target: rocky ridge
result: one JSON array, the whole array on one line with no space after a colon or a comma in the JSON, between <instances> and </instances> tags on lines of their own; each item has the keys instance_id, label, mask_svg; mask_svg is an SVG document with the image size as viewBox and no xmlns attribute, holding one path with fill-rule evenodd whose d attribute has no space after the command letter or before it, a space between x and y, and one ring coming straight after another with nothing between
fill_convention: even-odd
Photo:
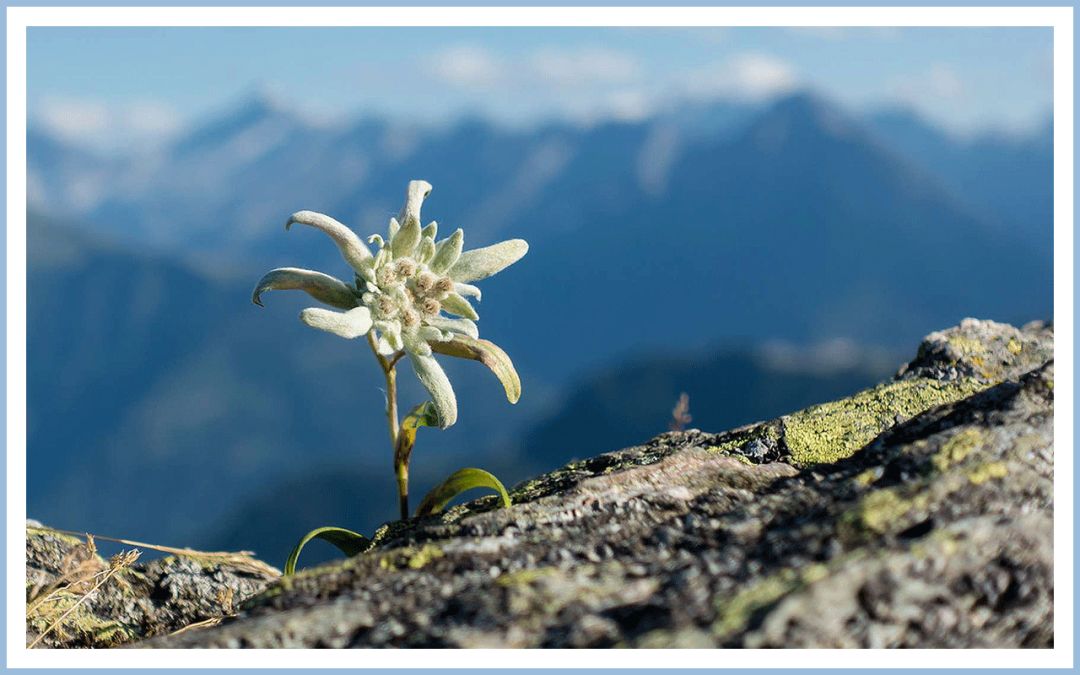
<instances>
[{"instance_id":1,"label":"rocky ridge","mask_svg":"<svg viewBox=\"0 0 1080 675\"><path fill-rule=\"evenodd\" d=\"M482 498L434 517L387 524L375 534L372 549L351 559L304 570L288 578L174 557L165 573L132 566L138 592L119 602L104 585L84 606L93 618L119 624L106 643L156 647L1042 647L1053 645L1053 330L1040 322L1020 328L967 319L960 326L930 335L894 379L853 396L719 434L692 431L664 433L643 445L573 463L514 488L512 508L498 509L493 498ZM56 576L59 561L81 544L41 530L28 530L28 555L39 585ZM43 645L98 646L85 632L64 629ZM229 608L213 602L218 588L233 587ZM159 590L188 572L199 581ZM176 609L188 587L198 602ZM57 548L50 558L35 552L44 546Z\"/></svg>"}]
</instances>

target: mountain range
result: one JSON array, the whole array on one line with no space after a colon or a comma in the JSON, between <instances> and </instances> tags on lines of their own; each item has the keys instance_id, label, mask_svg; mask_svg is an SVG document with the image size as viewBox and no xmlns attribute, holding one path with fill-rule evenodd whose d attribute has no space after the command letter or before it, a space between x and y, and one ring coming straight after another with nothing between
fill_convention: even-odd
<instances>
[{"instance_id":1,"label":"mountain range","mask_svg":"<svg viewBox=\"0 0 1080 675\"><path fill-rule=\"evenodd\" d=\"M269 535L288 511L339 522L342 499L321 498L318 475L350 476L358 495L382 494L389 471L376 370L357 345L307 329L294 319L304 299L282 294L260 309L247 302L254 279L269 267L294 264L344 276L347 269L328 240L309 230L282 231L287 214L305 208L327 212L365 234L384 230L410 178L426 178L436 187L424 210L446 232L462 225L469 248L520 235L532 246L526 259L483 285L480 329L514 357L526 389L520 406L509 407L490 376L474 363L449 364L463 412L458 426L446 432L422 432L413 474L419 487L466 463L499 469L512 480L570 458L632 443L662 430L678 391L690 391L696 425L730 426L852 391L899 364L867 366L871 345L887 352L969 315L1017 323L1052 315L1052 127L1024 136L956 139L901 109L857 115L817 94L804 92L759 105L713 102L635 122L607 122L584 128L558 123L511 131L475 117L435 129L368 117L340 127L316 127L271 100L253 97L168 144L129 157L100 157L32 130L28 138L29 260L29 513L60 526L189 544L258 549L281 544ZM765 340L807 345L848 338L859 365L814 370L821 353L803 350L803 367L775 372L760 359ZM725 400L723 381L762 382L761 399ZM393 516L393 508L371 506L358 528ZM402 403L420 399L419 387L408 385Z\"/></svg>"}]
</instances>

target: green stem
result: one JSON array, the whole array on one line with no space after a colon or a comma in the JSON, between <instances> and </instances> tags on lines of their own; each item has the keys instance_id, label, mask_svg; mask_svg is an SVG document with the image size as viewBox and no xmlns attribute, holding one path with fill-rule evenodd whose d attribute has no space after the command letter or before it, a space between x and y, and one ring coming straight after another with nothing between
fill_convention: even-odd
<instances>
[{"instance_id":1,"label":"green stem","mask_svg":"<svg viewBox=\"0 0 1080 675\"><path fill-rule=\"evenodd\" d=\"M373 334L369 332L368 341L383 371L386 383L386 391L387 405L386 409L391 445L394 450L394 468L398 486L400 515L403 520L408 518L409 511L408 498L408 457L398 457L397 446L399 430L396 377L396 365L402 354L395 354L389 359L379 353L378 346Z\"/></svg>"}]
</instances>

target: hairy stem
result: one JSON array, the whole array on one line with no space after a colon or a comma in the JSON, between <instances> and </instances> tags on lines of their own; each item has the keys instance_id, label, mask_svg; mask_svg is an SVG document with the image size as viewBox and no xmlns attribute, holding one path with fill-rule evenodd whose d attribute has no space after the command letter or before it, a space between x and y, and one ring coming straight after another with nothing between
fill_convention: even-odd
<instances>
[{"instance_id":1,"label":"hairy stem","mask_svg":"<svg viewBox=\"0 0 1080 675\"><path fill-rule=\"evenodd\" d=\"M399 457L397 450L397 444L399 433L396 375L396 364L404 354L400 352L388 358L379 353L378 346L373 333L369 332L368 337L369 344L383 371L386 383L386 396L387 402L386 411L391 445L394 450L394 468L398 486L400 514L402 519L407 519L409 511L408 498L408 458Z\"/></svg>"}]
</instances>

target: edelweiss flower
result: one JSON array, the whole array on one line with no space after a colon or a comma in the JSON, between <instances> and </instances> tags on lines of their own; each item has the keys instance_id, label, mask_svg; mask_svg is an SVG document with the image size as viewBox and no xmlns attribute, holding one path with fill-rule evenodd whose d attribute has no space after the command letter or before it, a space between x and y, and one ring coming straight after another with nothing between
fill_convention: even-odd
<instances>
[{"instance_id":1,"label":"edelweiss flower","mask_svg":"<svg viewBox=\"0 0 1080 675\"><path fill-rule=\"evenodd\" d=\"M355 274L352 285L317 271L282 267L268 272L257 284L251 300L261 306L261 294L268 290L302 290L321 302L342 311L335 311L316 307L304 309L299 316L305 324L350 339L367 336L382 356L408 355L414 371L431 396L443 429L457 421L457 403L451 384L432 352L481 361L495 372L505 388L508 399L514 404L520 395L520 383L508 357L498 346L478 338L477 313L467 298L481 299L480 290L469 283L491 276L522 258L529 248L525 240L515 239L463 253L463 233L460 228L436 243L437 224L433 221L421 229L419 209L433 187L425 181L409 182L405 204L397 218L391 218L387 240L375 234L368 241L379 248L374 255L352 230L329 216L311 211L294 212L285 225L287 231L295 222L318 229L330 236Z\"/></svg>"}]
</instances>

